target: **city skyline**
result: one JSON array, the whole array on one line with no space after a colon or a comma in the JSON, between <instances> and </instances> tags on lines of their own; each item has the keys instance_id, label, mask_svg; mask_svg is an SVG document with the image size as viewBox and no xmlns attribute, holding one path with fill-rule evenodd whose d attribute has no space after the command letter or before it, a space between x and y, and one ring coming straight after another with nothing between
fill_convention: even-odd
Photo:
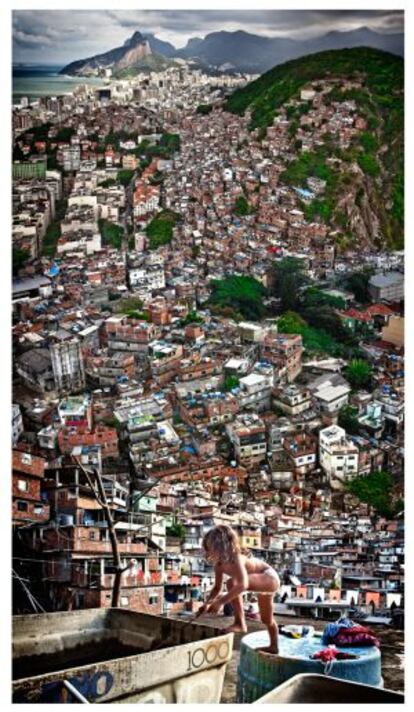
<instances>
[{"instance_id":1,"label":"city skyline","mask_svg":"<svg viewBox=\"0 0 414 712\"><path fill-rule=\"evenodd\" d=\"M62 63L106 51L112 47L123 44L136 29L144 34L155 34L159 39L170 42L178 49L183 47L191 37L204 37L211 32L240 30L263 36L297 39L314 38L333 31L346 32L365 27L382 34L404 33L404 12L397 10L328 10L324 11L304 10L259 11L247 10L238 11L228 10L168 10L164 11L140 10L78 10L74 11L58 10L25 10L13 12L13 62ZM91 26L95 30L91 38Z\"/></svg>"}]
</instances>

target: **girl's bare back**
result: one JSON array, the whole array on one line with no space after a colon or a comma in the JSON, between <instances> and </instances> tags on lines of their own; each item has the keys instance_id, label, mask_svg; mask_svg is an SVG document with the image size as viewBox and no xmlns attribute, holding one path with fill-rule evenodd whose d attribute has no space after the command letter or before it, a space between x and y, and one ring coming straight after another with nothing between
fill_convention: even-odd
<instances>
[{"instance_id":1,"label":"girl's bare back","mask_svg":"<svg viewBox=\"0 0 414 712\"><path fill-rule=\"evenodd\" d=\"M263 573L270 566L265 562L260 560L253 557L249 557L243 554L240 554L240 563L245 566L246 571L248 575L253 574ZM220 562L219 566L224 574L225 573L231 577L237 574L238 568L236 562L228 561L230 562Z\"/></svg>"}]
</instances>

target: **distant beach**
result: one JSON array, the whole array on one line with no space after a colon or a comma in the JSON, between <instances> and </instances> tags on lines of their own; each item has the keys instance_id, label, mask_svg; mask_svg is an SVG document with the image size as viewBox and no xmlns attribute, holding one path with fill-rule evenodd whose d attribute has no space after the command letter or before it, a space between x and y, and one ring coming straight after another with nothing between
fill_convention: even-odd
<instances>
[{"instance_id":1,"label":"distant beach","mask_svg":"<svg viewBox=\"0 0 414 712\"><path fill-rule=\"evenodd\" d=\"M25 96L32 100L42 96L56 96L70 93L79 85L104 86L104 81L99 78L73 77L58 74L63 65L13 65L12 77L13 83L13 103L18 103L21 97Z\"/></svg>"}]
</instances>

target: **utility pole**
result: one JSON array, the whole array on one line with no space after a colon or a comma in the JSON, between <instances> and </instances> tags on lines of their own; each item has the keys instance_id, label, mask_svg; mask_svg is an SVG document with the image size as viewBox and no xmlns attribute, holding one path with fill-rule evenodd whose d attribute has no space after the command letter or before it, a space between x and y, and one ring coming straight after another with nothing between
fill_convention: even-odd
<instances>
[{"instance_id":1,"label":"utility pole","mask_svg":"<svg viewBox=\"0 0 414 712\"><path fill-rule=\"evenodd\" d=\"M114 584L112 591L112 607L119 607L122 573L131 567L129 565L123 568L120 556L117 537L111 511L106 496L101 475L99 468L94 468L92 472L88 471L79 460L75 459L77 464L83 472L94 495L96 500L101 507L104 513L108 527L109 535L111 543L115 572ZM95 480L92 477L94 474Z\"/></svg>"},{"instance_id":2,"label":"utility pole","mask_svg":"<svg viewBox=\"0 0 414 712\"><path fill-rule=\"evenodd\" d=\"M82 471L96 500L103 510L108 527L112 550L115 572L114 584L112 591L112 598L111 607L119 607L122 573L131 568L131 563L127 566L122 566L115 527L110 507L107 500L99 467L95 467L91 470L86 469L78 459L74 458L77 465ZM153 482L141 491L136 498L137 501L150 491L162 478L158 478L155 482Z\"/></svg>"}]
</instances>

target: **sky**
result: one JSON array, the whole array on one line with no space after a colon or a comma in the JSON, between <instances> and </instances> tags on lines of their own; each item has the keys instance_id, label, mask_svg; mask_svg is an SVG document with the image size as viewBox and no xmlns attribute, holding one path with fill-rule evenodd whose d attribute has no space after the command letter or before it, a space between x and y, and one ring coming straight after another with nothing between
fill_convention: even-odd
<instances>
[{"instance_id":1,"label":"sky","mask_svg":"<svg viewBox=\"0 0 414 712\"><path fill-rule=\"evenodd\" d=\"M364 26L381 33L403 32L404 15L402 11L382 10L278 10L117 10L15 10L12 15L13 33L13 62L65 63L107 51L123 44L134 31L156 34L158 38L171 42L177 48L185 45L190 37L202 37L211 32L222 30L243 30L254 34L306 39L320 35L333 30L348 31Z\"/></svg>"}]
</instances>

